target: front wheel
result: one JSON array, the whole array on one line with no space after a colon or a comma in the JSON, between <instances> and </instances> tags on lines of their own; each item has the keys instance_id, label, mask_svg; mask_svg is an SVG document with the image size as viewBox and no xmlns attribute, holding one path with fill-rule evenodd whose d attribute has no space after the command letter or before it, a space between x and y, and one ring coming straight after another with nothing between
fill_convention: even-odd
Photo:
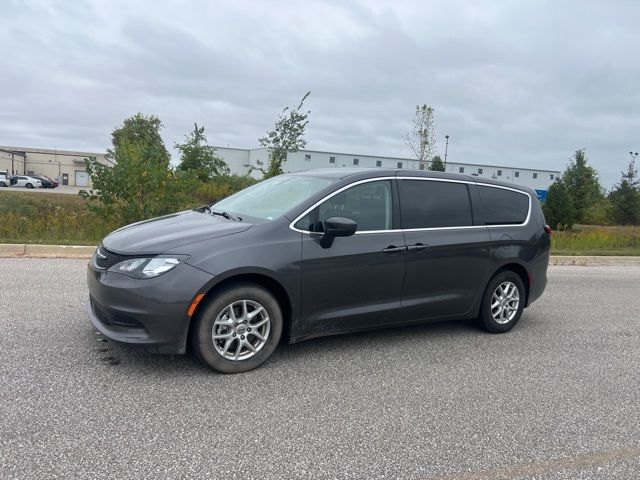
<instances>
[{"instance_id":1,"label":"front wheel","mask_svg":"<svg viewBox=\"0 0 640 480\"><path fill-rule=\"evenodd\" d=\"M525 300L525 290L523 282L519 275L511 271L503 271L494 276L490 281L483 296L479 320L482 327L487 331L491 333L503 333L509 331L519 320L523 311Z\"/></svg>"},{"instance_id":2,"label":"front wheel","mask_svg":"<svg viewBox=\"0 0 640 480\"><path fill-rule=\"evenodd\" d=\"M5 187L7 187L7 185L3 180L1 183L0 181L0 186Z\"/></svg>"},{"instance_id":3,"label":"front wheel","mask_svg":"<svg viewBox=\"0 0 640 480\"><path fill-rule=\"evenodd\" d=\"M216 294L197 316L192 335L192 347L200 360L221 373L240 373L254 369L267 360L278 345L282 333L283 321L281 309L277 301L269 291L256 284L244 283L228 287Z\"/></svg>"},{"instance_id":4,"label":"front wheel","mask_svg":"<svg viewBox=\"0 0 640 480\"><path fill-rule=\"evenodd\" d=\"M32 184L30 183L28 183L24 186L26 186L26 188L34 188Z\"/></svg>"}]
</instances>

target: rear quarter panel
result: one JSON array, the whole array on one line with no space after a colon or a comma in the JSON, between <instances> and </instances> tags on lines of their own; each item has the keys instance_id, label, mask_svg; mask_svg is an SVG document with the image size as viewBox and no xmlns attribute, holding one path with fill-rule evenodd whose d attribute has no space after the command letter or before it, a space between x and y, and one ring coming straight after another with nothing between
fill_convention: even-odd
<instances>
[{"instance_id":1,"label":"rear quarter panel","mask_svg":"<svg viewBox=\"0 0 640 480\"><path fill-rule=\"evenodd\" d=\"M547 282L547 269L550 251L550 236L544 232L544 219L539 201L533 191L524 190L531 199L531 209L528 221L525 225L488 226L491 243L491 258L492 268L488 276L487 281L500 269L509 264L518 264L525 268L529 275L530 283L530 289L527 301L527 305L539 297L543 292ZM482 204L480 203L478 212L482 216Z\"/></svg>"}]
</instances>

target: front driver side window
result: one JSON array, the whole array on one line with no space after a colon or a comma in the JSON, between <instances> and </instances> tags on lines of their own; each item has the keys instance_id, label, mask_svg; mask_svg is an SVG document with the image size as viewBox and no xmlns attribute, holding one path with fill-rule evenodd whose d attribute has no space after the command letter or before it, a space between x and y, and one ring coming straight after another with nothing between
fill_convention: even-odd
<instances>
[{"instance_id":1,"label":"front driver side window","mask_svg":"<svg viewBox=\"0 0 640 480\"><path fill-rule=\"evenodd\" d=\"M323 232L322 226L324 221L332 217L341 217L351 219L357 223L357 231L365 231L388 230L392 228L392 201L391 186L388 180L382 181L373 181L354 186L328 199L299 221L295 226L301 229L316 232Z\"/></svg>"}]
</instances>

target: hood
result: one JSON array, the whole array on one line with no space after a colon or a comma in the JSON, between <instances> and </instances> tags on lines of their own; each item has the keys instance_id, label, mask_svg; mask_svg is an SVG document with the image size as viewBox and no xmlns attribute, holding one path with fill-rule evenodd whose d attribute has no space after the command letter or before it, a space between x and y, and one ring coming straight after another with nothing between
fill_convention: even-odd
<instances>
[{"instance_id":1,"label":"hood","mask_svg":"<svg viewBox=\"0 0 640 480\"><path fill-rule=\"evenodd\" d=\"M252 224L225 219L219 216L191 211L188 211L135 223L116 230L103 239L103 244L105 248L115 253L130 255L131 254L158 254L168 250L196 242L241 232L250 228Z\"/></svg>"}]
</instances>

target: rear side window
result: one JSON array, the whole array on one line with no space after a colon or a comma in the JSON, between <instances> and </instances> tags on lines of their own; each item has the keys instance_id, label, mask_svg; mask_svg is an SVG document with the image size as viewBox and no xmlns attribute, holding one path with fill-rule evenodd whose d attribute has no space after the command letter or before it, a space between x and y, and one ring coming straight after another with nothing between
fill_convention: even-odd
<instances>
[{"instance_id":1,"label":"rear side window","mask_svg":"<svg viewBox=\"0 0 640 480\"><path fill-rule=\"evenodd\" d=\"M399 180L399 188L402 224L403 229L451 227L471 226L473 224L471 206L467 185L462 183L416 180Z\"/></svg>"},{"instance_id":2,"label":"rear side window","mask_svg":"<svg viewBox=\"0 0 640 480\"><path fill-rule=\"evenodd\" d=\"M526 194L500 188L478 186L478 189L482 204L483 213L486 225L522 224L526 220L529 210L529 196Z\"/></svg>"}]
</instances>

